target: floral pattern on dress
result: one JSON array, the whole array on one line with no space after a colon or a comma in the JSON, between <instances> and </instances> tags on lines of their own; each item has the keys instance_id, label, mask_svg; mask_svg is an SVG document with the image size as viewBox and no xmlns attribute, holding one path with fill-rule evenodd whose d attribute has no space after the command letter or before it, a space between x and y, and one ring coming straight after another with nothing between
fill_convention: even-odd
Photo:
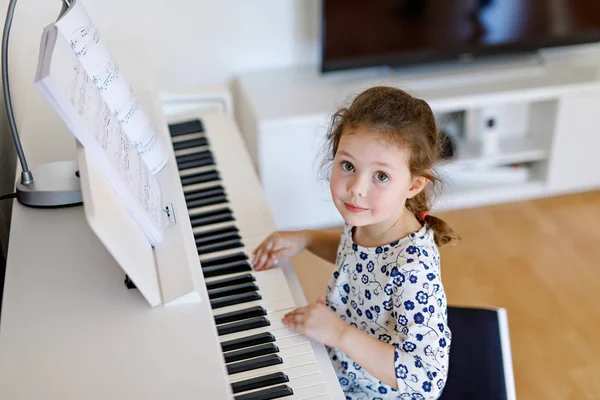
<instances>
[{"instance_id":1,"label":"floral pattern on dress","mask_svg":"<svg viewBox=\"0 0 600 400\"><path fill-rule=\"evenodd\" d=\"M343 229L336 261L336 267L327 287L326 304L349 324L395 347L395 372L398 390L377 379L337 348L327 348L343 390L347 399L414 400L439 399L447 378L451 335L447 322L447 303L440 273L440 256L434 240L433 231L425 225L419 230L388 245L376 247L363 247L353 242L353 227L346 224Z\"/></svg>"}]
</instances>

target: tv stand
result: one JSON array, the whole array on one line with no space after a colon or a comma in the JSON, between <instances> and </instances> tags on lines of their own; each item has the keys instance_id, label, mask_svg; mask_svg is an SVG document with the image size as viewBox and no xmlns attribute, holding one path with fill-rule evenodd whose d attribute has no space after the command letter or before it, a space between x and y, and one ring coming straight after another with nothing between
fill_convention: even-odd
<instances>
[{"instance_id":1,"label":"tv stand","mask_svg":"<svg viewBox=\"0 0 600 400\"><path fill-rule=\"evenodd\" d=\"M456 144L456 156L440 164L440 171L447 182L444 193L435 204L435 210L446 210L540 197L600 188L600 158L596 155L600 144L600 126L597 115L600 108L600 55L585 52L577 57L544 57L534 61L516 62L509 67L499 64L487 66L477 63L467 67L457 66L447 69L414 69L410 72L373 69L322 74L314 67L275 70L243 74L234 81L234 110L279 229L316 228L338 225L342 222L337 211L331 203L327 179L318 174L323 157L323 139L333 112L350 101L359 92L373 85L389 85L399 87L427 101L441 122L449 116L461 122ZM502 127L494 152L486 152L480 121L487 112L495 115Z\"/></svg>"}]
</instances>

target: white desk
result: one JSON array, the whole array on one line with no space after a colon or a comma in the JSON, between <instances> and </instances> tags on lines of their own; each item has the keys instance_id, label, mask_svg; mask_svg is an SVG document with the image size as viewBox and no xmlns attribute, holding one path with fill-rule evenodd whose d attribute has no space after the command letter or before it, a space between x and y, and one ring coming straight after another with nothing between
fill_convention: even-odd
<instances>
[{"instance_id":1,"label":"white desk","mask_svg":"<svg viewBox=\"0 0 600 400\"><path fill-rule=\"evenodd\" d=\"M202 346L201 334L202 322L211 320L210 308L193 305L170 308L150 308L138 291L126 289L123 283L124 274L87 225L82 207L48 210L27 208L16 202L13 208L2 313L0 324L0 399L12 400L31 399L65 400L98 399L191 399L212 398L219 388L228 387L226 371L209 362L223 357L219 348ZM75 142L71 135L47 106L40 101L27 106L28 115L36 115L19 125L30 168L49 161L75 158Z\"/></svg>"}]
</instances>

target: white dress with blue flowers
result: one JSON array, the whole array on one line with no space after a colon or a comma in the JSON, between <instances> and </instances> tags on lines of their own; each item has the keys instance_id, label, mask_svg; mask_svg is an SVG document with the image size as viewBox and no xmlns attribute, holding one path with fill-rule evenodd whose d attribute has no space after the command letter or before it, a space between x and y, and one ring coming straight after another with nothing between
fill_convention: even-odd
<instances>
[{"instance_id":1,"label":"white dress with blue flowers","mask_svg":"<svg viewBox=\"0 0 600 400\"><path fill-rule=\"evenodd\" d=\"M425 225L419 230L389 245L370 248L357 245L353 240L353 227L346 224L343 229L336 262L336 268L327 287L327 305L332 309L347 323L395 347L395 367L398 389L393 388L377 379L337 348L328 348L329 354L347 399L373 400L378 399L438 399L444 387L447 377L451 336L447 323L447 304L440 274L440 259L432 230Z\"/></svg>"}]
</instances>

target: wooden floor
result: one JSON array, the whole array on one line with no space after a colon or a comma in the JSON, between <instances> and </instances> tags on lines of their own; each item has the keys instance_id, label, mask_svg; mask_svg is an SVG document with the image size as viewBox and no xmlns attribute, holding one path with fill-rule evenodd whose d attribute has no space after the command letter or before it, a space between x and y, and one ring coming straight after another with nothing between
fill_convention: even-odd
<instances>
[{"instance_id":1,"label":"wooden floor","mask_svg":"<svg viewBox=\"0 0 600 400\"><path fill-rule=\"evenodd\" d=\"M441 248L442 276L450 305L505 307L508 313L516 388L518 400L535 400L600 399L600 191L581 194L450 212L440 214L462 237L463 241L458 246ZM313 301L323 292L333 267L305 251L293 260L308 300Z\"/></svg>"}]
</instances>

